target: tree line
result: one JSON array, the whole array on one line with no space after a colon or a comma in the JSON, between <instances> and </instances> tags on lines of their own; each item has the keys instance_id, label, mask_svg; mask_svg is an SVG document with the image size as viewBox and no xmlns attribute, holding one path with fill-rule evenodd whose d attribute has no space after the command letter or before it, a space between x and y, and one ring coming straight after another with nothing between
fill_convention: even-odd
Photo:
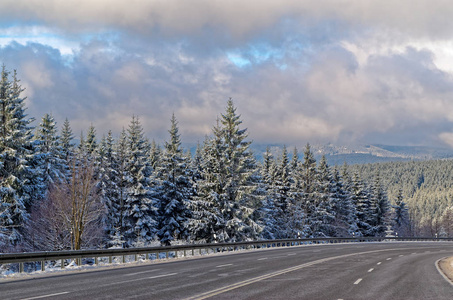
<instances>
[{"instance_id":1,"label":"tree line","mask_svg":"<svg viewBox=\"0 0 453 300\"><path fill-rule=\"evenodd\" d=\"M343 236L383 236L387 234L409 235L411 231L408 209L400 192L391 205L379 173L365 181L357 171L351 172L348 166L330 167L324 157L317 163L308 143L300 160L297 148L289 155L286 146L277 158L267 149L262 162L257 161L251 149L246 129L241 127L242 121L232 100L228 100L225 111L219 116L210 136L206 137L193 154L182 148L177 119L172 115L168 139L162 146L148 140L138 117L134 116L116 140L111 131L98 140L95 127L91 125L76 146L70 122L66 119L59 131L51 113L44 115L37 127L31 125L34 120L26 115L22 88L15 72L11 73L3 66L1 75L0 90L0 251L16 251L78 249L92 247L134 247L158 243L165 245L176 243L228 242L261 239Z\"/></svg>"}]
</instances>

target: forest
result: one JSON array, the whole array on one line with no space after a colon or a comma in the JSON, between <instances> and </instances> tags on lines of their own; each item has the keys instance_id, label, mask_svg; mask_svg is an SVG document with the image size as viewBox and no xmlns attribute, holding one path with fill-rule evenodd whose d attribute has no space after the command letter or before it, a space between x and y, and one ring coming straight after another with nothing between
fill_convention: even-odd
<instances>
[{"instance_id":1,"label":"forest","mask_svg":"<svg viewBox=\"0 0 453 300\"><path fill-rule=\"evenodd\" d=\"M182 147L177 118L173 115L170 120L167 140L162 146L148 139L138 117L133 115L128 126L116 139L111 131L99 138L92 124L76 145L69 119L59 129L51 113L44 115L37 126L33 126L34 119L27 117L23 90L15 73L2 68L0 86L0 252L103 248L135 247L160 244L220 242L303 237L448 235L453 228L453 212L450 195L453 161L435 161L357 165L329 166L324 157L316 161L308 143L300 154L295 147L290 154L285 146L276 158L268 148L259 162L250 147L247 130L241 126L242 121L232 100L227 101L225 111L221 113L209 136L192 153Z\"/></svg>"}]
</instances>

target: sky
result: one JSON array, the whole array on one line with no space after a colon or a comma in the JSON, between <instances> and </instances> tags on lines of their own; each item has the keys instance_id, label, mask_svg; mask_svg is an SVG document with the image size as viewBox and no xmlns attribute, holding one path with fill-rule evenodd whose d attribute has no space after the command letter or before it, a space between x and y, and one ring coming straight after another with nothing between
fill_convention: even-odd
<instances>
[{"instance_id":1,"label":"sky","mask_svg":"<svg viewBox=\"0 0 453 300\"><path fill-rule=\"evenodd\" d=\"M60 127L67 117L76 136L91 125L95 126L99 138L110 130L117 135L128 126L133 115L138 116L148 137L160 142L167 139L172 113L177 118L183 143L202 142L225 109L228 99L232 98L252 141L263 144L303 145L307 143L414 145L420 146L453 147L453 13L453 1L433 1L403 0L396 1L254 0L128 0L1 0L0 5L0 62L9 70L17 70L27 100L28 114L36 119L35 126L45 113L52 113Z\"/></svg>"}]
</instances>

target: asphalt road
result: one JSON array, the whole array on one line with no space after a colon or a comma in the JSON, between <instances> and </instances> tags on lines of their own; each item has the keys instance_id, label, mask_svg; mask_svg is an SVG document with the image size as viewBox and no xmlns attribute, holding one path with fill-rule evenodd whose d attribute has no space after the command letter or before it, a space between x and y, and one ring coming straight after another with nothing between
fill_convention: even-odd
<instances>
[{"instance_id":1,"label":"asphalt road","mask_svg":"<svg viewBox=\"0 0 453 300\"><path fill-rule=\"evenodd\" d=\"M453 242L390 242L388 243L365 243L318 245L239 252L222 255L214 255L190 259L181 259L160 263L146 263L136 266L85 271L70 271L54 275L40 276L33 276L18 280L0 280L0 299L209 299L378 299L453 299L453 286L440 275L434 263L439 259L448 256L453 256Z\"/></svg>"}]
</instances>

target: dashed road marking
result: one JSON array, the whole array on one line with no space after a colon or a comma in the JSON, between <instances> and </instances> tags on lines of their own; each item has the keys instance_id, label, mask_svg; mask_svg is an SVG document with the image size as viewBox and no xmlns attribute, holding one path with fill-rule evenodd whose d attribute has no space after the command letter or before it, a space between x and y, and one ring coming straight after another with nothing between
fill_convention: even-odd
<instances>
[{"instance_id":1,"label":"dashed road marking","mask_svg":"<svg viewBox=\"0 0 453 300\"><path fill-rule=\"evenodd\" d=\"M362 278L360 278L354 282L354 285L358 285L362 280Z\"/></svg>"},{"instance_id":2,"label":"dashed road marking","mask_svg":"<svg viewBox=\"0 0 453 300\"><path fill-rule=\"evenodd\" d=\"M265 257L264 258L260 258L258 259L259 261L262 260L267 260L269 258Z\"/></svg>"},{"instance_id":3,"label":"dashed road marking","mask_svg":"<svg viewBox=\"0 0 453 300\"><path fill-rule=\"evenodd\" d=\"M372 272L374 269L375 268L372 268L368 270L368 273Z\"/></svg>"},{"instance_id":4,"label":"dashed road marking","mask_svg":"<svg viewBox=\"0 0 453 300\"><path fill-rule=\"evenodd\" d=\"M405 255L399 255L399 257L403 257Z\"/></svg>"},{"instance_id":5,"label":"dashed road marking","mask_svg":"<svg viewBox=\"0 0 453 300\"><path fill-rule=\"evenodd\" d=\"M225 265L220 265L216 266L216 268L220 268L224 267L231 266L234 264L223 264Z\"/></svg>"},{"instance_id":6,"label":"dashed road marking","mask_svg":"<svg viewBox=\"0 0 453 300\"><path fill-rule=\"evenodd\" d=\"M388 261L392 259L393 258L387 258L386 260Z\"/></svg>"},{"instance_id":7,"label":"dashed road marking","mask_svg":"<svg viewBox=\"0 0 453 300\"><path fill-rule=\"evenodd\" d=\"M378 262L377 265L379 265L383 262Z\"/></svg>"},{"instance_id":8,"label":"dashed road marking","mask_svg":"<svg viewBox=\"0 0 453 300\"><path fill-rule=\"evenodd\" d=\"M48 295L37 296L29 298L21 299L24 300L40 299L44 298L56 296L67 294L70 292L60 292L62 293L46 294Z\"/></svg>"},{"instance_id":9,"label":"dashed road marking","mask_svg":"<svg viewBox=\"0 0 453 300\"><path fill-rule=\"evenodd\" d=\"M148 279L152 279L165 277L177 275L179 273L170 273L168 274L158 275L156 276L148 277Z\"/></svg>"},{"instance_id":10,"label":"dashed road marking","mask_svg":"<svg viewBox=\"0 0 453 300\"><path fill-rule=\"evenodd\" d=\"M148 273L153 272L160 270L161 269L155 269L151 270L139 272L127 274L123 275L125 276L132 276L140 274Z\"/></svg>"}]
</instances>

